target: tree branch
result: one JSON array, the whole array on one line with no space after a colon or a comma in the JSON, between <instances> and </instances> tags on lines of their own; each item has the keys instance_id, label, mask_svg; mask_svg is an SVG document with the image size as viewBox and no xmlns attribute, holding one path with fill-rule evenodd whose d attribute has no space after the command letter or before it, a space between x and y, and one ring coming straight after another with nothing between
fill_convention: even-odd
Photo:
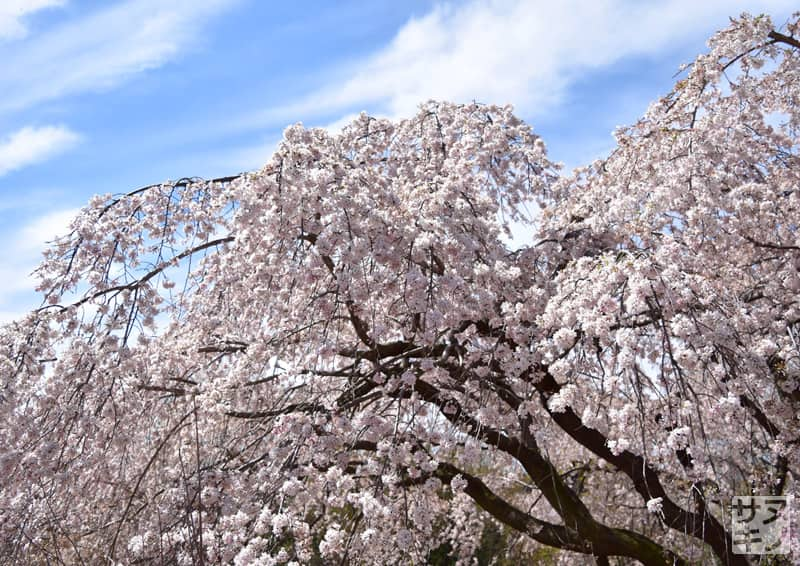
<instances>
[{"instance_id":1,"label":"tree branch","mask_svg":"<svg viewBox=\"0 0 800 566\"><path fill-rule=\"evenodd\" d=\"M777 31L773 30L768 35L773 41L773 43L782 43L788 45L797 49L800 49L800 41L790 36L788 36Z\"/></svg>"},{"instance_id":2,"label":"tree branch","mask_svg":"<svg viewBox=\"0 0 800 566\"><path fill-rule=\"evenodd\" d=\"M685 510L679 506L669 497L660 481L658 474L643 458L627 450L615 455L607 446L607 438L598 430L585 426L582 421L569 406L563 412L553 412L548 407L547 398L560 390L560 385L545 368L541 368L543 376L536 386L540 394L541 403L552 419L572 438L597 456L606 460L630 478L636 490L645 501L656 498L662 498L662 510L664 523L676 530L693 536L708 543L725 565L746 566L750 563L745 556L732 554L732 540L730 535L717 519L708 513L700 515Z\"/></svg>"}]
</instances>

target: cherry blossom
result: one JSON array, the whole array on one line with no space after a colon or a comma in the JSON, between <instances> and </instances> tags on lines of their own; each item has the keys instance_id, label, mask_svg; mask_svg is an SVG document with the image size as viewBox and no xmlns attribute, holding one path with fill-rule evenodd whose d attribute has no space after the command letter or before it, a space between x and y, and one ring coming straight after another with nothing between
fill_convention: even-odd
<instances>
[{"instance_id":1,"label":"cherry blossom","mask_svg":"<svg viewBox=\"0 0 800 566\"><path fill-rule=\"evenodd\" d=\"M543 141L506 106L428 102L411 118L394 122L362 114L338 134L293 125L264 169L210 181L188 178L92 199L71 224L71 233L49 248L38 271L43 307L0 329L0 555L9 563L160 563L189 564L424 563L436 553L461 564L474 563L485 533L498 532L510 559L531 560L548 547L563 565L621 557L647 564L750 563L748 556L732 554L728 501L735 495L797 495L800 464L800 155L800 15L778 30L768 17L743 15L710 39L709 50L685 69L672 92L653 103L640 121L616 131L617 147L608 157L565 175L547 158ZM529 244L516 248L509 245L510 223L526 226Z\"/></svg>"}]
</instances>

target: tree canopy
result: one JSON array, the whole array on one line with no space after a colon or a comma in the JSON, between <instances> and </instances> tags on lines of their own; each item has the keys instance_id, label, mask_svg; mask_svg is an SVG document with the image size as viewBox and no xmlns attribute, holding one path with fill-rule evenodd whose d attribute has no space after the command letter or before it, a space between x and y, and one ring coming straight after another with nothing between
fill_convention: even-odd
<instances>
[{"instance_id":1,"label":"tree canopy","mask_svg":"<svg viewBox=\"0 0 800 566\"><path fill-rule=\"evenodd\" d=\"M489 527L500 535L507 555L570 564L585 560L607 565L611 557L648 564L749 563L750 557L733 553L728 507L734 494L797 494L800 465L800 146L800 19L778 30L767 16L744 16L711 38L708 51L687 67L671 93L654 102L639 122L616 131L617 147L609 156L567 175L547 159L543 141L506 106L428 102L410 119L394 122L362 114L338 134L293 125L262 170L210 181L191 178L94 198L71 223L71 232L51 245L38 271L44 306L0 331L0 563L165 563L188 564L425 563L437 559L466 564L473 560ZM528 244L511 244L510 224L523 225Z\"/></svg>"}]
</instances>

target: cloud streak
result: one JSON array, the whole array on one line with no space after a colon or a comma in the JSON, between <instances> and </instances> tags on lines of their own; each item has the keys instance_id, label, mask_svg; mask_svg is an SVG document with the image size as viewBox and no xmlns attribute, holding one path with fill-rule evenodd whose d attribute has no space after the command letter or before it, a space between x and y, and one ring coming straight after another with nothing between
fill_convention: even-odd
<instances>
[{"instance_id":1,"label":"cloud streak","mask_svg":"<svg viewBox=\"0 0 800 566\"><path fill-rule=\"evenodd\" d=\"M46 8L61 6L65 3L65 0L4 0L0 5L0 40L8 40L21 39L28 35L28 29L24 21L24 17Z\"/></svg>"},{"instance_id":2,"label":"cloud streak","mask_svg":"<svg viewBox=\"0 0 800 566\"><path fill-rule=\"evenodd\" d=\"M166 2L159 0L130 0L88 14L24 41L14 42L13 48L0 45L0 58L3 62L3 72L0 76L0 92L4 93L0 103L0 111L9 112L68 95L111 88L135 74L161 66L197 41L198 34L205 23L238 0L177 0Z\"/></svg>"},{"instance_id":3,"label":"cloud streak","mask_svg":"<svg viewBox=\"0 0 800 566\"><path fill-rule=\"evenodd\" d=\"M67 233L70 222L80 210L77 209L65 209L52 211L31 219L28 223L11 232L3 234L5 241L9 243L4 254L0 255L0 293L0 324L17 318L39 303L34 292L36 282L32 274L38 263L41 253L49 242L53 241L56 237Z\"/></svg>"},{"instance_id":4,"label":"cloud streak","mask_svg":"<svg viewBox=\"0 0 800 566\"><path fill-rule=\"evenodd\" d=\"M0 141L0 177L10 172L47 159L67 150L79 142L80 136L68 128L61 126L54 126L32 127L28 126L21 129Z\"/></svg>"},{"instance_id":5,"label":"cloud streak","mask_svg":"<svg viewBox=\"0 0 800 566\"><path fill-rule=\"evenodd\" d=\"M521 0L509 1L477 0L464 4L440 5L424 16L409 20L384 48L348 67L335 81L293 104L267 110L254 119L261 124L331 115L335 112L350 112L368 107L393 117L411 115L421 102L431 98L465 102L473 100L495 103L513 103L522 115L535 116L549 112L562 101L570 85L588 71L610 66L628 57L651 56L706 35L714 28L724 26L728 17L743 10L775 12L786 12L793 7L787 0L729 0L646 2L626 0L566 0L559 2Z\"/></svg>"}]
</instances>

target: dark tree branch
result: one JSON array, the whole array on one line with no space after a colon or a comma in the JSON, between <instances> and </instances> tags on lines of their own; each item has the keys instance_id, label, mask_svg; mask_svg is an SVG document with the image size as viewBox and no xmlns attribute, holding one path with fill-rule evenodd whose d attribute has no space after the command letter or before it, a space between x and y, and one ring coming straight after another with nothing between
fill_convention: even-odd
<instances>
[{"instance_id":1,"label":"dark tree branch","mask_svg":"<svg viewBox=\"0 0 800 566\"><path fill-rule=\"evenodd\" d=\"M468 434L489 444L512 456L520 463L548 501L564 520L566 528L575 532L593 546L592 554L630 556L646 564L670 564L683 562L667 550L648 538L632 532L615 530L596 521L578 495L569 487L549 460L542 455L529 433L525 434L527 427L523 425L523 442L482 424L464 412L463 408L451 399L443 398L435 387L421 379L416 379L414 389L421 398L437 406L445 417L455 425L465 429Z\"/></svg>"},{"instance_id":2,"label":"dark tree branch","mask_svg":"<svg viewBox=\"0 0 800 566\"><path fill-rule=\"evenodd\" d=\"M545 369L541 368L543 376L536 386L540 393L540 398L543 406L553 420L572 438L597 456L606 460L630 478L636 490L645 501L656 498L662 498L662 510L664 523L676 530L693 536L708 543L724 564L734 566L746 566L750 563L745 556L733 554L731 536L715 517L708 513L698 514L686 511L671 499L662 485L657 472L640 456L626 450L618 454L613 454L607 445L607 438L597 430L586 426L572 409L568 407L562 412L551 411L547 404L547 398L560 390L560 385Z\"/></svg>"},{"instance_id":3,"label":"dark tree branch","mask_svg":"<svg viewBox=\"0 0 800 566\"><path fill-rule=\"evenodd\" d=\"M797 49L800 49L800 41L799 41L793 37L783 34L777 31L773 30L768 35L773 41L773 43L782 43L788 45Z\"/></svg>"}]
</instances>

